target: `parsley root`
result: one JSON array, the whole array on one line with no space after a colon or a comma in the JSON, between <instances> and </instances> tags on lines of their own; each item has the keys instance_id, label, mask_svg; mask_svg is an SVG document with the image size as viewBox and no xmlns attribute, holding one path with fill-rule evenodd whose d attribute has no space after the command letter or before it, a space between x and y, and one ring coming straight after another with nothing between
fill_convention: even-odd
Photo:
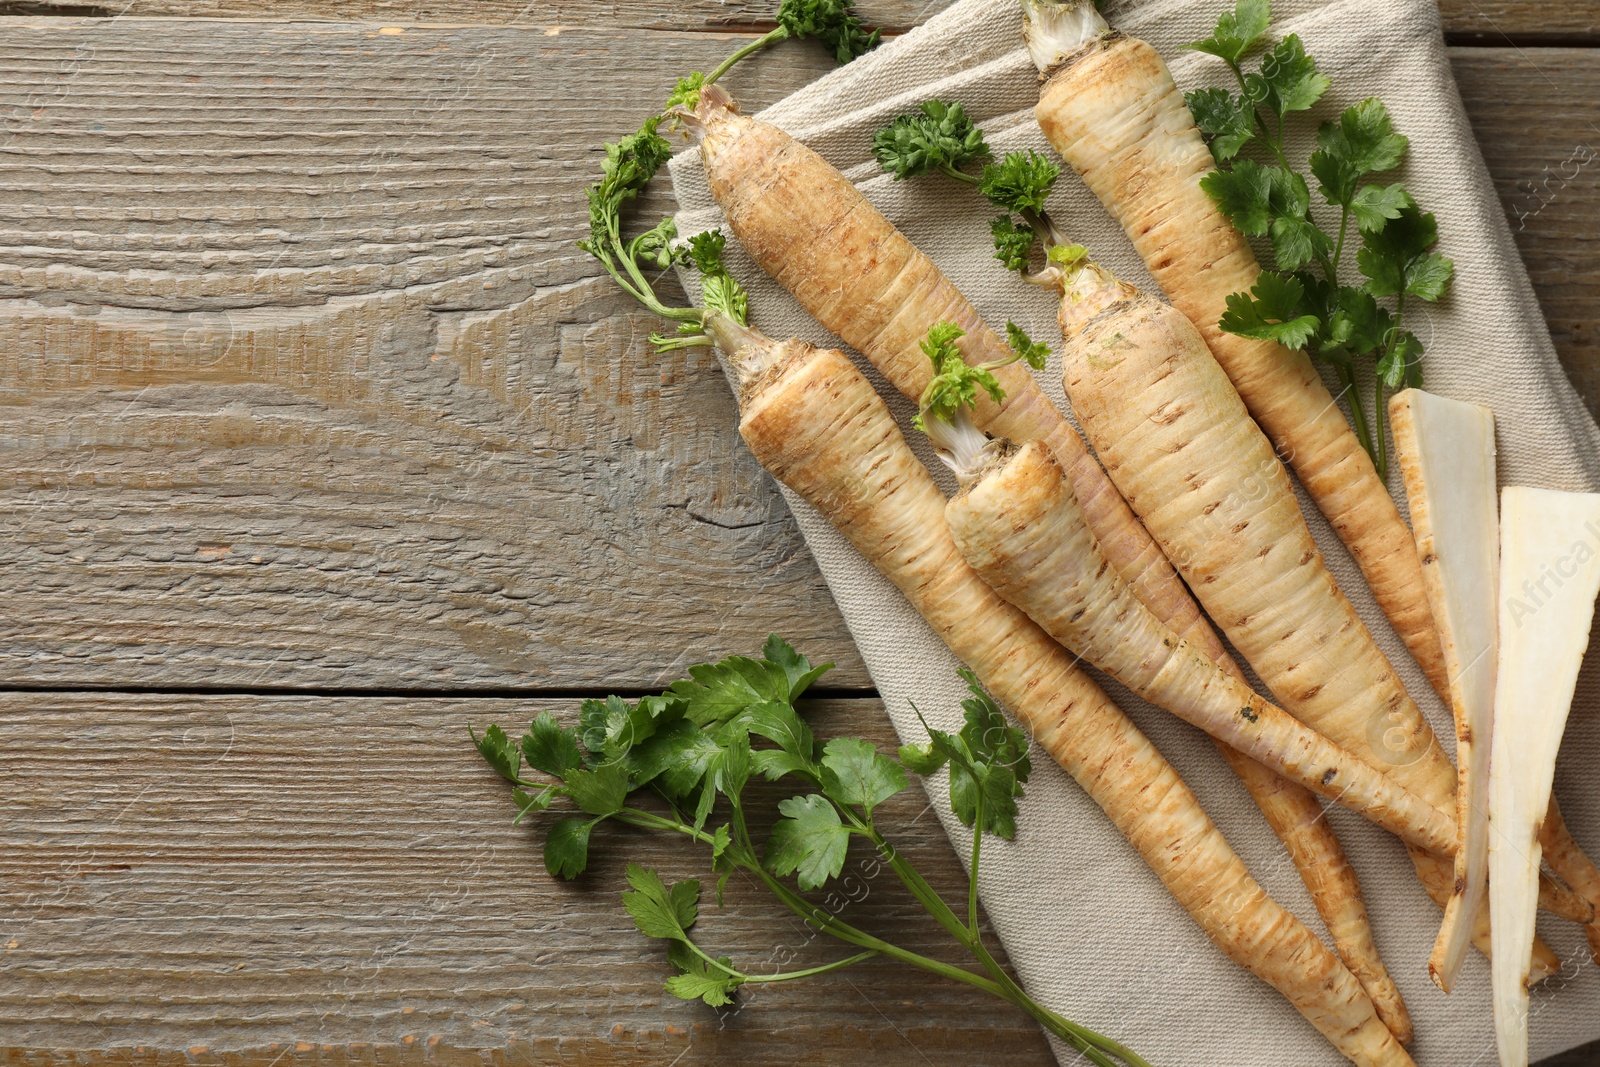
<instances>
[{"instance_id":1,"label":"parsley root","mask_svg":"<svg viewBox=\"0 0 1600 1067\"><path fill-rule=\"evenodd\" d=\"M1359 565L1380 606L1439 694L1448 697L1447 672L1423 587L1421 565L1411 536L1373 464L1307 355L1274 342L1226 332L1220 326L1230 296L1256 286L1261 270L1248 243L1200 185L1215 169L1214 159L1164 61L1148 43L1110 31L1087 0L1022 0L1029 15L1024 29L1036 64L1047 76L1035 114L1046 136L1120 222L1171 303L1195 323L1255 419L1293 469Z\"/></svg>"},{"instance_id":2,"label":"parsley root","mask_svg":"<svg viewBox=\"0 0 1600 1067\"><path fill-rule=\"evenodd\" d=\"M1456 829L1453 820L1268 702L1153 617L1105 562L1052 456L1037 442L994 452L978 443L950 459L965 487L946 509L946 519L963 556L997 593L1032 617L1047 633L1149 701L1168 710L1289 779L1349 807L1414 844L1441 853L1455 852Z\"/></svg>"},{"instance_id":3,"label":"parsley root","mask_svg":"<svg viewBox=\"0 0 1600 1067\"><path fill-rule=\"evenodd\" d=\"M1157 616L1180 633L1205 625L1195 601L1069 423L1041 391L1026 367L1014 363L1009 345L985 324L970 303L848 180L819 155L774 126L739 114L726 94L717 88L703 93L696 119L703 132L701 153L711 191L726 214L729 227L758 265L788 290L824 326L871 360L894 386L913 400L922 397L935 375L919 345L932 326L950 320L964 333L959 347L968 364L988 364L1005 400L979 396L973 414L980 426L1016 441L1043 440L1057 456L1109 561Z\"/></svg>"},{"instance_id":4,"label":"parsley root","mask_svg":"<svg viewBox=\"0 0 1600 1067\"><path fill-rule=\"evenodd\" d=\"M1016 608L1002 600L963 559L944 521L945 499L905 441L885 404L846 356L786 341L792 350L780 368L742 388L741 434L766 469L824 514L907 598L955 653L1097 802L1211 939L1233 959L1274 986L1345 1055L1358 1064L1410 1064L1410 1058L1377 1016L1362 987L1331 951L1257 884L1170 764L1061 647Z\"/></svg>"}]
</instances>

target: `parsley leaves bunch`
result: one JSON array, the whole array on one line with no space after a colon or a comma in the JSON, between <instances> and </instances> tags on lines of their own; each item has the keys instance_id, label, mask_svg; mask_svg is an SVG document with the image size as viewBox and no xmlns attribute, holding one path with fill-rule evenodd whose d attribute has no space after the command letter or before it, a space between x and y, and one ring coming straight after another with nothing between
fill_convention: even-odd
<instances>
[{"instance_id":1,"label":"parsley leaves bunch","mask_svg":"<svg viewBox=\"0 0 1600 1067\"><path fill-rule=\"evenodd\" d=\"M1059 165L1035 151L1010 153L997 163L980 130L959 103L934 99L923 102L917 111L900 116L874 134L873 151L881 166L898 181L937 172L977 188L984 197L1004 212L990 223L998 259L1009 269L1027 273L1033 249L1042 236L1051 244L1062 244L1043 207L1061 172ZM985 164L976 176L964 168L975 161Z\"/></svg>"},{"instance_id":2,"label":"parsley leaves bunch","mask_svg":"<svg viewBox=\"0 0 1600 1067\"><path fill-rule=\"evenodd\" d=\"M1042 370L1049 355L1048 345L1034 342L1015 322L1007 322L1007 334L1012 353L1008 358L969 366L957 344L966 332L954 322L944 321L933 326L920 346L933 364L934 376L920 398L919 412L913 419L916 429L928 432L926 420L931 418L947 423L954 421L959 411L973 408L977 401L977 392L980 387L997 403L1003 401L1006 393L992 371L1022 360L1035 370Z\"/></svg>"},{"instance_id":3,"label":"parsley leaves bunch","mask_svg":"<svg viewBox=\"0 0 1600 1067\"><path fill-rule=\"evenodd\" d=\"M668 993L717 1007L731 1003L743 986L813 977L881 955L980 988L1022 1008L1099 1067L1148 1067L1147 1062L1115 1041L1069 1021L1030 998L985 947L978 922L977 877L985 835L1011 839L1016 833L1017 802L1031 771L1027 742L968 671L963 727L954 733L929 729L929 740L889 756L861 738L833 738L819 744L796 702L832 664L814 666L778 635L771 635L759 659L736 657L690 668L688 678L633 703L614 696L584 702L576 726L563 725L551 712L541 713L515 741L496 724L472 738L485 761L512 785L518 820L561 804L572 811L549 826L543 854L550 874L570 880L585 871L597 829L609 822L659 832L702 850L717 881L716 898L734 872L753 878L799 918L854 950L833 962L792 972L752 973L702 947L697 937L702 888L696 879L669 883L655 871L629 863L623 905L642 934L664 941L675 974L665 982ZM852 840L872 847L915 899L974 957L979 970L958 967L900 947L854 926L805 895L840 877ZM909 774L931 775L948 766L951 809L973 832L967 899L960 911L950 906L883 834L874 817L880 805L909 787ZM796 793L776 804L779 817L762 841L750 829L763 791L748 788L757 778L793 784ZM624 848L630 838L620 834L612 844Z\"/></svg>"},{"instance_id":4,"label":"parsley leaves bunch","mask_svg":"<svg viewBox=\"0 0 1600 1067\"><path fill-rule=\"evenodd\" d=\"M1219 169L1203 179L1202 185L1241 233L1270 239L1277 270L1263 272L1251 292L1230 295L1220 328L1240 336L1277 341L1332 366L1347 392L1353 426L1381 476L1387 472L1384 390L1421 385L1423 344L1405 325L1408 301L1436 302L1444 296L1453 272L1453 262L1432 250L1438 238L1435 216L1422 211L1401 183L1377 179L1400 165L1408 145L1379 99L1367 99L1321 127L1307 167L1324 202L1337 213L1337 226L1329 233L1313 215L1310 184L1285 155L1285 131L1289 115L1310 110L1331 86L1295 34L1265 49L1255 70L1244 69L1244 57L1255 50L1270 26L1269 0L1238 0L1234 11L1222 15L1212 36L1188 47L1220 57L1232 71L1240 92L1211 87L1185 94L1195 121L1208 141ZM1356 369L1370 360L1377 380L1371 423L1358 391ZM1352 248L1359 279L1343 268ZM1259 159L1242 154L1253 147Z\"/></svg>"}]
</instances>

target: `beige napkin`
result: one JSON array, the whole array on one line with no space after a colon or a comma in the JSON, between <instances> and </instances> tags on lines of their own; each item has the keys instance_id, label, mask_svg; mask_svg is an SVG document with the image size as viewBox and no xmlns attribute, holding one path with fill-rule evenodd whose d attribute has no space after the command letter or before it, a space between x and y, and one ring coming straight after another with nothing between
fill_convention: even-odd
<instances>
[{"instance_id":1,"label":"beige napkin","mask_svg":"<svg viewBox=\"0 0 1600 1067\"><path fill-rule=\"evenodd\" d=\"M1090 800L1042 753L1038 753L1015 844L985 849L983 903L1030 993L1070 1018L1116 1036L1158 1065L1264 1067L1336 1064L1344 1061L1280 996L1217 952ZM1274 32L1298 32L1335 87L1301 132L1365 96L1381 96L1412 143L1405 180L1420 202L1439 216L1443 252L1456 260L1457 276L1450 300L1409 321L1427 346L1427 388L1492 406L1498 415L1502 483L1600 491L1600 433L1564 376L1454 86L1433 0L1279 1ZM764 113L838 166L963 289L994 327L1014 318L1037 339L1059 340L1052 299L1006 275L991 258L988 209L972 191L936 177L895 184L871 161L870 136L882 123L933 95L960 100L981 123L996 150L1048 149L1030 114L1038 95L1034 70L1021 46L1016 0L963 0L922 27L798 92ZM1424 967L1439 921L1396 840L1337 809L1331 816L1363 880L1379 945L1418 1024L1414 1056L1423 1067L1495 1064L1486 961L1474 955L1452 997L1434 989ZM956 662L900 595L813 510L790 495L790 505L902 736L921 736L910 701L948 726L959 720ZM1109 682L1107 688L1175 764L1267 890L1322 935L1323 929L1293 867L1243 790L1202 735ZM1567 963L1566 975L1533 994L1534 1059L1600 1038L1600 982L1573 926L1545 918L1540 929ZM1183 88L1225 83L1219 62L1179 47L1207 35L1226 0L1153 0L1111 6L1112 23L1157 45ZM1600 856L1600 783L1591 772L1600 752L1600 656L1592 656L1579 689L1556 786L1578 841ZM1453 736L1446 713L1376 607L1347 554L1314 509L1301 498L1327 561L1446 742ZM1149 287L1149 276L1119 228L1069 170L1050 206L1053 214L1117 274ZM771 334L839 344L737 251L729 266L751 289L755 323ZM721 224L694 152L672 162L680 232L690 234ZM913 408L867 367L911 440L937 473L943 470L908 423ZM1039 377L1065 411L1058 363ZM969 840L947 811L940 812L959 847ZM943 781L928 783L937 803L943 804ZM1063 1063L1077 1055L1058 1045Z\"/></svg>"}]
</instances>

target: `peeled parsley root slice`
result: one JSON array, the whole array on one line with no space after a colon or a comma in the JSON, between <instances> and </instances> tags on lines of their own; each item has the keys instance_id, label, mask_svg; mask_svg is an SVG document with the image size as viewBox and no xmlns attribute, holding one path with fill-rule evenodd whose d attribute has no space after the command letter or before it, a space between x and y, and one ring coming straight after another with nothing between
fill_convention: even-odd
<instances>
[{"instance_id":1,"label":"peeled parsley root slice","mask_svg":"<svg viewBox=\"0 0 1600 1067\"><path fill-rule=\"evenodd\" d=\"M1600 494L1581 494L1508 486L1501 495L1501 555L1498 614L1499 648L1492 737L1489 866L1492 931L1492 991L1497 1043L1502 1067L1525 1067L1528 1063L1528 973L1526 965L1535 934L1536 898L1541 857L1540 832L1551 796L1555 763L1591 630L1600 580Z\"/></svg>"},{"instance_id":2,"label":"peeled parsley root slice","mask_svg":"<svg viewBox=\"0 0 1600 1067\"><path fill-rule=\"evenodd\" d=\"M1411 389L1397 394L1389 404L1396 452L1410 506L1413 531L1422 562L1425 591L1443 647L1457 737L1458 786L1456 804L1461 843L1454 862L1454 885L1428 966L1438 987L1450 992L1471 943L1475 919L1487 896L1489 839L1488 788L1496 671L1499 542L1494 415L1486 408Z\"/></svg>"}]
</instances>

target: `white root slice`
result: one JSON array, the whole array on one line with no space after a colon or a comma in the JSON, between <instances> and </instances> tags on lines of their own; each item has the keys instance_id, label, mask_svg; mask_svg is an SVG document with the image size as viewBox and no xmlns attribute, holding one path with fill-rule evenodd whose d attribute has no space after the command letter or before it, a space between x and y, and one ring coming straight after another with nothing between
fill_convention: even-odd
<instances>
[{"instance_id":1,"label":"white root slice","mask_svg":"<svg viewBox=\"0 0 1600 1067\"><path fill-rule=\"evenodd\" d=\"M1476 917L1487 899L1489 832L1488 793L1497 656L1497 585L1499 569L1498 503L1493 414L1489 409L1412 389L1396 394L1389 405L1396 452L1409 503L1413 530L1422 562L1426 595L1443 646L1457 739L1458 790L1456 799L1461 845L1455 858L1454 886L1429 963L1429 974L1440 988L1449 993L1472 943Z\"/></svg>"},{"instance_id":2,"label":"white root slice","mask_svg":"<svg viewBox=\"0 0 1600 1067\"><path fill-rule=\"evenodd\" d=\"M1600 581L1600 494L1579 494L1509 486L1502 492L1498 675L1495 695L1490 788L1490 895L1492 926L1492 986L1496 1037L1502 1067L1528 1067L1528 958L1535 934L1536 900L1541 854L1539 831L1550 801L1555 764L1589 638Z\"/></svg>"}]
</instances>

